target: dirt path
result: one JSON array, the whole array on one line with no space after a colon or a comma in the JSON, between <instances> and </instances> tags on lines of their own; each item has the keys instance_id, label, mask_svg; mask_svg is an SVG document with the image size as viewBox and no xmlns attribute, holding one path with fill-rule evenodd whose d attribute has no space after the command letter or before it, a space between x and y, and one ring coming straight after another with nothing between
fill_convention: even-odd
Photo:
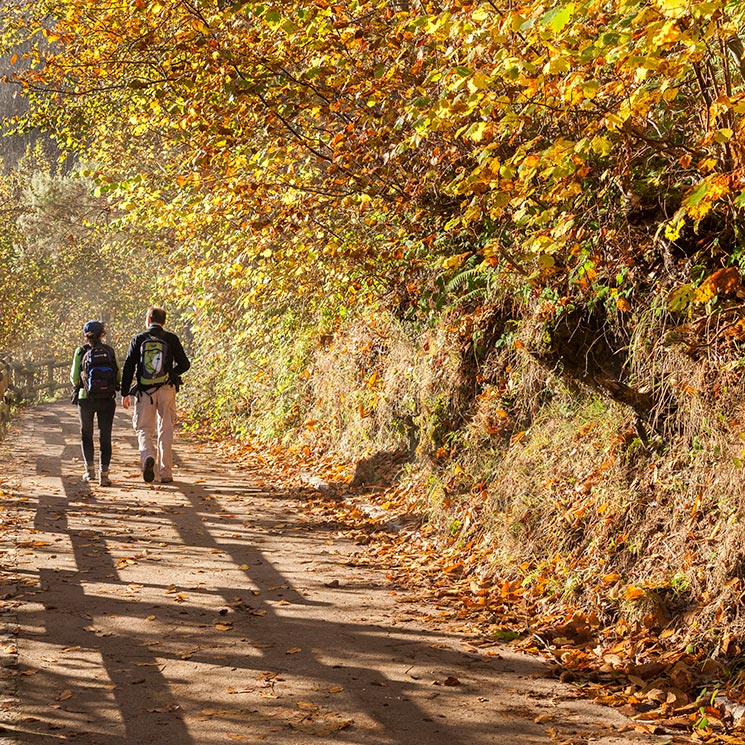
<instances>
[{"instance_id":1,"label":"dirt path","mask_svg":"<svg viewBox=\"0 0 745 745\"><path fill-rule=\"evenodd\" d=\"M18 419L0 447L0 501L5 574L1 608L6 634L0 641L0 744L73 742L88 745L223 745L233 743L357 743L364 745L596 743L605 745L669 742L633 731L617 712L580 700L572 689L548 677L542 662L502 648L476 649L431 616L432 609L397 603L381 572L353 566L352 555L362 549L335 535L333 527L306 516L297 497L260 488L250 475L220 461L209 444L178 442L176 482L168 485L145 486L136 468L135 439L125 413L117 413L112 489L82 484L75 409L63 403L36 408Z\"/></svg>"}]
</instances>

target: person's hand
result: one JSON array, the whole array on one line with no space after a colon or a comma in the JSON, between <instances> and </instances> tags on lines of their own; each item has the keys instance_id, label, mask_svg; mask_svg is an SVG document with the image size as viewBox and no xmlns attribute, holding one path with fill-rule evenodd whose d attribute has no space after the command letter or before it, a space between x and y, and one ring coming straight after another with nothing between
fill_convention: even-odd
<instances>
[{"instance_id":1,"label":"person's hand","mask_svg":"<svg viewBox=\"0 0 745 745\"><path fill-rule=\"evenodd\" d=\"M122 405L124 409L129 409L131 403L130 396L127 395L122 397Z\"/></svg>"}]
</instances>

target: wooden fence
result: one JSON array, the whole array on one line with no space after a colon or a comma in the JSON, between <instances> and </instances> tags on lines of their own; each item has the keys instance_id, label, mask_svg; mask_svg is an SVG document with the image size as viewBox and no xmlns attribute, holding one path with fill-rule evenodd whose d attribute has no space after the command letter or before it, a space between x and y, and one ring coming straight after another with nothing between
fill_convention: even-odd
<instances>
[{"instance_id":1,"label":"wooden fence","mask_svg":"<svg viewBox=\"0 0 745 745\"><path fill-rule=\"evenodd\" d=\"M49 359L37 362L29 361L21 362L14 359L9 355L0 353L0 419L6 419L9 414L9 407L11 403L15 403L33 401L43 397L54 397L60 389L70 391L72 387L69 381L69 375L70 363Z\"/></svg>"}]
</instances>

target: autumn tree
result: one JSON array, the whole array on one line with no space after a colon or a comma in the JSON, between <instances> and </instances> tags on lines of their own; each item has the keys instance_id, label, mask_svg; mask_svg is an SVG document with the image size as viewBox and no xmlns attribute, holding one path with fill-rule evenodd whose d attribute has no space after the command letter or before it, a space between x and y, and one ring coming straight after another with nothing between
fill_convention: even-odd
<instances>
[{"instance_id":1,"label":"autumn tree","mask_svg":"<svg viewBox=\"0 0 745 745\"><path fill-rule=\"evenodd\" d=\"M679 289L674 312L704 313L714 296L695 295L696 286L713 270L741 263L739 238L743 11L738 4L719 0L694 6L675 0L501 5L489 3L304 2L297 4L64 0L50 3L7 2L6 49L33 44L15 58L15 80L32 104L24 125L46 128L87 167L99 191L130 223L145 229L166 271L170 293L191 308L196 330L232 330L249 347L294 311L312 325L358 306L387 307L403 319L425 319L478 287L481 302L507 302L512 321L539 318L546 331L535 354L583 377L589 350L608 342L585 378L641 411L655 404L629 390L623 353L636 326L633 312L641 299ZM578 325L586 330L580 344L565 348Z\"/></svg>"}]
</instances>

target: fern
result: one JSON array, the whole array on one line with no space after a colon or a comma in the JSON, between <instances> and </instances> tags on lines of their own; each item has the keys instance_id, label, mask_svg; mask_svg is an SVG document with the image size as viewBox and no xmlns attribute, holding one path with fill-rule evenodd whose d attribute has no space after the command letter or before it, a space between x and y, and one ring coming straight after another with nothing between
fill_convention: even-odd
<instances>
[{"instance_id":1,"label":"fern","mask_svg":"<svg viewBox=\"0 0 745 745\"><path fill-rule=\"evenodd\" d=\"M470 302L478 300L483 300L487 297L489 289L489 275L480 268L475 267L464 269L451 278L445 285L445 291L447 295L458 295L455 302L458 304Z\"/></svg>"}]
</instances>

